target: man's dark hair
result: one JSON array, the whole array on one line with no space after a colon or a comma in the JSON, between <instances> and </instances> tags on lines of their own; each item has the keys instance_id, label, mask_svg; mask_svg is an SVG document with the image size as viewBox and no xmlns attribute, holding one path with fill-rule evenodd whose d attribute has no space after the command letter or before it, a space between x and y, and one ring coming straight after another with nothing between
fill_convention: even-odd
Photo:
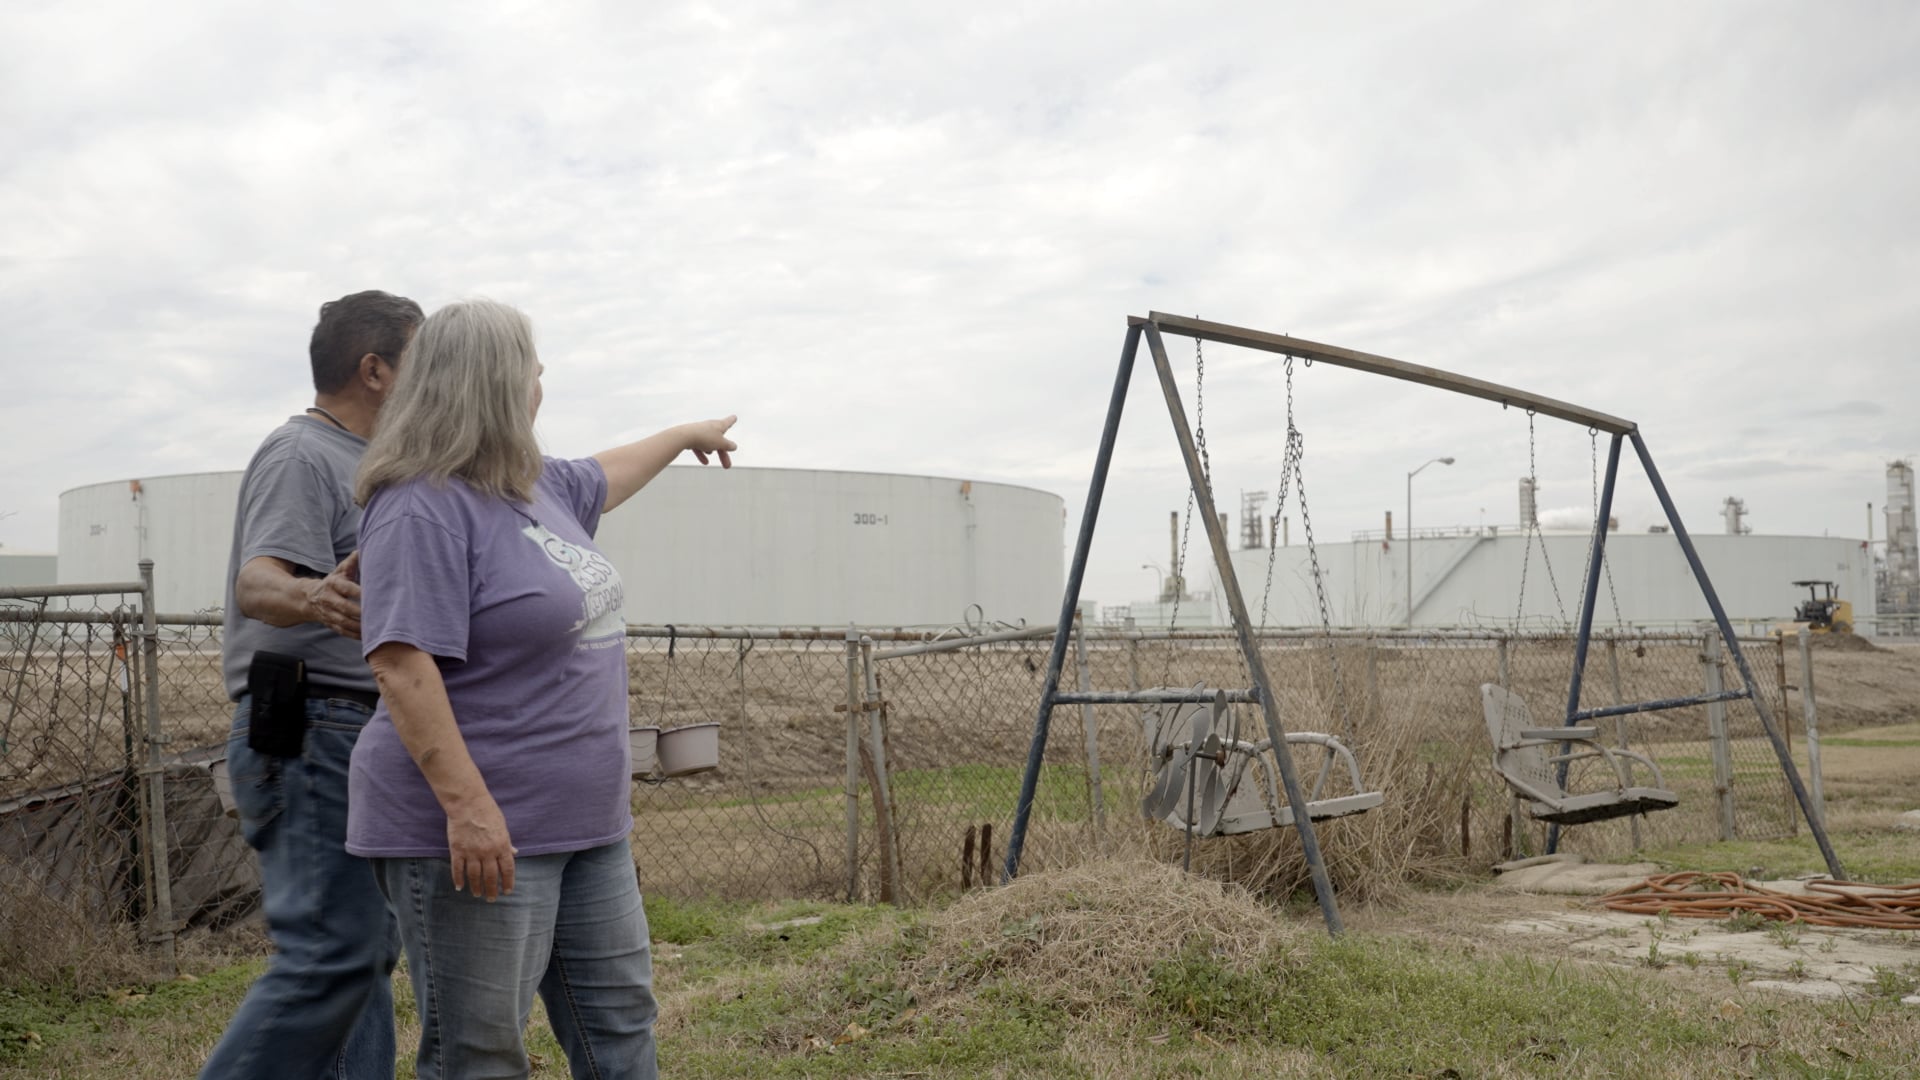
<instances>
[{"instance_id":1,"label":"man's dark hair","mask_svg":"<svg viewBox=\"0 0 1920 1080\"><path fill-rule=\"evenodd\" d=\"M357 371L362 357L371 352L396 365L412 334L425 318L422 309L414 300L371 289L322 304L310 343L310 357L315 390L326 395L337 392L347 385Z\"/></svg>"}]
</instances>

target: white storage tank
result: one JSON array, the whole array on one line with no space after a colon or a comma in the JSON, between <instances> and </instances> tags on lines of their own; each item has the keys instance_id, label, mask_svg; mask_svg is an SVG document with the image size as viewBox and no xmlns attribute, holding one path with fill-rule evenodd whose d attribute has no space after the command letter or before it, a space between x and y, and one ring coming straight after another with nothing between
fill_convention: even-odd
<instances>
[{"instance_id":1,"label":"white storage tank","mask_svg":"<svg viewBox=\"0 0 1920 1080\"><path fill-rule=\"evenodd\" d=\"M971 605L987 620L1052 624L1064 587L1065 503L1054 494L1021 486L915 475L772 468L678 466L667 469L631 502L604 520L598 540L625 580L629 621L686 625L950 625L968 619ZM137 579L140 558L155 560L158 604L164 612L190 612L221 606L240 472L221 472L114 481L73 489L60 495L58 578L64 583Z\"/></svg>"},{"instance_id":2,"label":"white storage tank","mask_svg":"<svg viewBox=\"0 0 1920 1080\"><path fill-rule=\"evenodd\" d=\"M57 583L57 559L54 554L0 549L0 587L21 588Z\"/></svg>"},{"instance_id":3,"label":"white storage tank","mask_svg":"<svg viewBox=\"0 0 1920 1080\"><path fill-rule=\"evenodd\" d=\"M629 621L721 625L913 625L958 623L975 604L987 619L1050 625L1056 619L1064 582L1064 504L1061 497L1026 487L914 475L784 469L671 467L602 524L598 541L625 579Z\"/></svg>"},{"instance_id":4,"label":"white storage tank","mask_svg":"<svg viewBox=\"0 0 1920 1080\"><path fill-rule=\"evenodd\" d=\"M219 607L224 603L224 580L241 473L207 472L105 482L72 489L60 494L58 527L59 583L66 584L138 581L140 559L151 558L156 562L156 604L163 613L189 613Z\"/></svg>"},{"instance_id":5,"label":"white storage tank","mask_svg":"<svg viewBox=\"0 0 1920 1080\"><path fill-rule=\"evenodd\" d=\"M1517 614L1528 629L1549 629L1577 619L1590 545L1589 534L1549 530L1528 540L1519 530L1463 530L1459 536L1421 536L1414 544L1412 563L1413 626L1511 626ZM1808 593L1791 582L1810 579L1835 582L1839 597L1852 601L1857 620L1874 615L1873 570L1863 542L1857 539L1771 535L1692 534L1693 542L1726 613L1742 631L1789 618ZM1612 574L1599 585L1594 625L1611 626L1617 622L1656 627L1691 624L1711 618L1710 610L1672 533L1609 533L1605 553ZM1407 541L1385 541L1377 536L1318 547L1331 619L1337 626L1407 626ZM1296 544L1275 550L1269 626L1312 625L1320 621L1306 546ZM1269 549L1234 551L1234 567L1256 621L1267 574Z\"/></svg>"}]
</instances>

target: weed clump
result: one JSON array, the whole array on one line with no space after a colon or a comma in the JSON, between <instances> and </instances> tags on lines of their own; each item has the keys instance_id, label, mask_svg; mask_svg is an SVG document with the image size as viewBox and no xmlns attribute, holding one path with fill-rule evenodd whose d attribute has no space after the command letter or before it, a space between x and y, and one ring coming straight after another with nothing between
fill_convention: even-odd
<instances>
[{"instance_id":1,"label":"weed clump","mask_svg":"<svg viewBox=\"0 0 1920 1080\"><path fill-rule=\"evenodd\" d=\"M968 994L987 984L1018 989L1076 1013L1146 995L1154 969L1183 948L1202 941L1214 963L1226 970L1249 970L1292 954L1303 931L1240 887L1188 875L1166 864L1145 860L1107 860L1021 877L1002 888L972 894L924 921L925 945L904 974L921 1001Z\"/></svg>"}]
</instances>

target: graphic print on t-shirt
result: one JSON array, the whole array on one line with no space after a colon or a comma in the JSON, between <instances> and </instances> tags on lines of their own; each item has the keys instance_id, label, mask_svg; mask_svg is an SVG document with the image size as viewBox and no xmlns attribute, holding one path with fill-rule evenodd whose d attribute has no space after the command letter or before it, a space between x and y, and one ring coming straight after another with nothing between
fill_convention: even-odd
<instances>
[{"instance_id":1,"label":"graphic print on t-shirt","mask_svg":"<svg viewBox=\"0 0 1920 1080\"><path fill-rule=\"evenodd\" d=\"M521 533L535 543L552 562L566 571L583 593L581 619L569 629L580 633L582 642L624 636L623 587L618 572L601 553L568 542L538 523L532 523L521 529Z\"/></svg>"}]
</instances>

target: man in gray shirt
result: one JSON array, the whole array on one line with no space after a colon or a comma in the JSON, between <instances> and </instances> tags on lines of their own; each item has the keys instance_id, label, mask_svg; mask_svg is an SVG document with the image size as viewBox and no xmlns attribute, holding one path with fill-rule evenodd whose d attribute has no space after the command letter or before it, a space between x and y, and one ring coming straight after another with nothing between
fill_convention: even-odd
<instances>
[{"instance_id":1,"label":"man in gray shirt","mask_svg":"<svg viewBox=\"0 0 1920 1080\"><path fill-rule=\"evenodd\" d=\"M399 954L394 922L367 862L346 853L347 775L352 748L377 701L374 679L359 647L358 533L361 513L352 496L357 466L423 310L409 299L369 290L323 304L309 344L316 404L271 433L253 457L242 481L229 568L223 647L225 687L237 706L226 755L244 835L260 856L264 913L276 950L267 971L257 979L201 1073L206 1080L234 1078L392 1080L395 1054L390 975ZM276 731L291 743L261 750L267 715L254 716L249 672L262 652L304 663L303 697Z\"/></svg>"}]
</instances>

